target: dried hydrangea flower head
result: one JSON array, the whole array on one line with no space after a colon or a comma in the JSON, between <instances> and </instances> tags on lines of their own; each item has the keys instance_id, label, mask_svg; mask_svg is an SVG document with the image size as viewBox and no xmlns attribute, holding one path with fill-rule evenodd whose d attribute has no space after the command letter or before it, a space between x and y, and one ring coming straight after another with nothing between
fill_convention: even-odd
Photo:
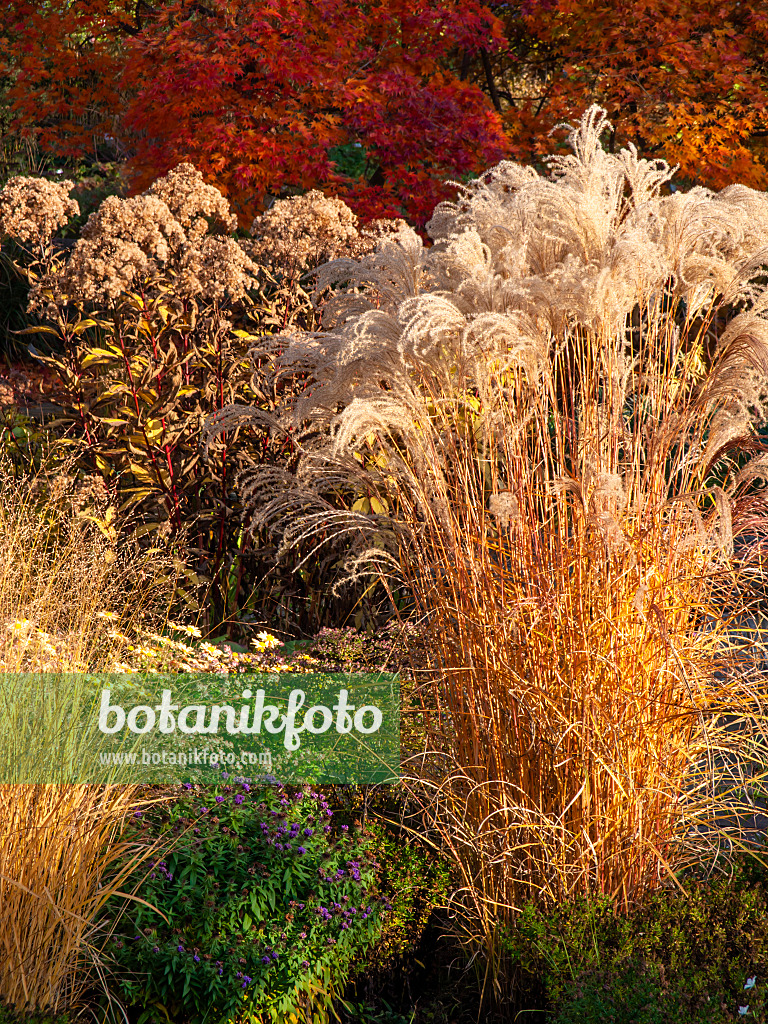
<instances>
[{"instance_id":1,"label":"dried hydrangea flower head","mask_svg":"<svg viewBox=\"0 0 768 1024\"><path fill-rule=\"evenodd\" d=\"M12 177L0 191L0 238L6 235L26 244L38 241L47 242L58 228L66 224L70 218L79 214L79 204L68 196L74 185L73 181L55 182L43 178L23 177Z\"/></svg>"},{"instance_id":2,"label":"dried hydrangea flower head","mask_svg":"<svg viewBox=\"0 0 768 1024\"><path fill-rule=\"evenodd\" d=\"M225 234L233 232L237 229L237 218L231 211L227 200L217 188L205 183L201 173L191 163L182 163L162 178L157 179L146 191L146 195L156 197L163 201L176 219L186 231L187 239L191 242L199 241L208 231L206 216L214 218Z\"/></svg>"}]
</instances>

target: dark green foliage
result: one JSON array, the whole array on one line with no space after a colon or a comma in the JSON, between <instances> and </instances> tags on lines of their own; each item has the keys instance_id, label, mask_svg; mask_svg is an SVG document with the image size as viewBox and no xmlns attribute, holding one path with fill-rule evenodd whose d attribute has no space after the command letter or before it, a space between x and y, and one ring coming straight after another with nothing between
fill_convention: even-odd
<instances>
[{"instance_id":1,"label":"dark green foliage","mask_svg":"<svg viewBox=\"0 0 768 1024\"><path fill-rule=\"evenodd\" d=\"M141 828L142 838L163 835L177 842L152 868L138 894L164 914L167 922L151 907L133 903L119 920L106 949L114 963L111 969L121 999L143 1011L140 1020L159 1024L164 1020L216 1023L236 1017L283 1022L313 1005L321 1020L348 976L354 960L378 938L388 903L376 898L373 855L368 840L357 831L331 827L332 814L325 797L308 789L290 791L279 787L251 787L222 773L222 784L199 791L190 787L166 810L148 814ZM108 912L114 914L120 905L114 899Z\"/></svg>"},{"instance_id":2,"label":"dark green foliage","mask_svg":"<svg viewBox=\"0 0 768 1024\"><path fill-rule=\"evenodd\" d=\"M0 359L8 363L22 359L26 356L29 338L15 333L42 324L40 316L26 312L30 285L22 269L25 258L25 253L19 244L10 239L5 239L0 250ZM39 346L49 351L58 347L51 344L48 337L42 336L46 339Z\"/></svg>"},{"instance_id":3,"label":"dark green foliage","mask_svg":"<svg viewBox=\"0 0 768 1024\"><path fill-rule=\"evenodd\" d=\"M392 908L381 936L374 951L366 958L365 977L389 970L407 970L410 966L409 960L417 949L433 911L444 902L450 885L450 872L447 863L437 857L404 830L394 830L379 823L369 821L365 832L372 837L379 869L377 873L379 891L386 897Z\"/></svg>"},{"instance_id":4,"label":"dark green foliage","mask_svg":"<svg viewBox=\"0 0 768 1024\"><path fill-rule=\"evenodd\" d=\"M607 896L593 902L579 901L546 914L528 904L505 943L509 957L518 968L521 991L536 979L543 978L551 1019L559 1024L621 1024L632 1022L715 1022L737 1020L738 1006L749 1006L750 1019L762 1019L768 963L768 918L765 913L768 888L766 872L748 859L738 861L732 879L716 876L707 881L691 878L683 882L684 894L676 890L661 890L625 916L618 913ZM750 977L757 977L757 983L747 991L745 985Z\"/></svg>"},{"instance_id":5,"label":"dark green foliage","mask_svg":"<svg viewBox=\"0 0 768 1024\"><path fill-rule=\"evenodd\" d=\"M350 178L364 178L369 181L377 171L379 165L371 162L367 152L360 142L351 142L344 145L331 148L328 152L329 157L334 163L338 173Z\"/></svg>"}]
</instances>

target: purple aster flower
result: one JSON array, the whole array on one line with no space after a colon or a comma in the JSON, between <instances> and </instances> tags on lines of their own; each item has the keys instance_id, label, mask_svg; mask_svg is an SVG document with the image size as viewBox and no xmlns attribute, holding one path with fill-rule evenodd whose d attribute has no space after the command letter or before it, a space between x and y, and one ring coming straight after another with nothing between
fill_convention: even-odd
<instances>
[{"instance_id":1,"label":"purple aster flower","mask_svg":"<svg viewBox=\"0 0 768 1024\"><path fill-rule=\"evenodd\" d=\"M314 834L314 830L310 828L305 828L303 832L304 837L305 836L310 837Z\"/></svg>"},{"instance_id":2,"label":"purple aster flower","mask_svg":"<svg viewBox=\"0 0 768 1024\"><path fill-rule=\"evenodd\" d=\"M154 946L152 951L154 952L152 953L159 953L159 951L160 951L158 946Z\"/></svg>"},{"instance_id":3,"label":"purple aster flower","mask_svg":"<svg viewBox=\"0 0 768 1024\"><path fill-rule=\"evenodd\" d=\"M250 792L250 788L251 788L248 783L243 783L242 786L243 790L247 793Z\"/></svg>"},{"instance_id":4,"label":"purple aster flower","mask_svg":"<svg viewBox=\"0 0 768 1024\"><path fill-rule=\"evenodd\" d=\"M187 783L189 782L183 784L183 788L186 790L190 790L193 788L191 783Z\"/></svg>"},{"instance_id":5,"label":"purple aster flower","mask_svg":"<svg viewBox=\"0 0 768 1024\"><path fill-rule=\"evenodd\" d=\"M140 811L136 811L133 816L136 818L141 818L142 816L142 812Z\"/></svg>"},{"instance_id":6,"label":"purple aster flower","mask_svg":"<svg viewBox=\"0 0 768 1024\"><path fill-rule=\"evenodd\" d=\"M241 794L237 794L234 798L234 803L240 805L238 804L242 804L245 799L245 797Z\"/></svg>"},{"instance_id":7,"label":"purple aster flower","mask_svg":"<svg viewBox=\"0 0 768 1024\"><path fill-rule=\"evenodd\" d=\"M305 854L307 851L305 847L301 846L297 847L297 852L300 856L301 855Z\"/></svg>"},{"instance_id":8,"label":"purple aster flower","mask_svg":"<svg viewBox=\"0 0 768 1024\"><path fill-rule=\"evenodd\" d=\"M180 952L184 952L184 948L182 944L180 944L177 946L177 950Z\"/></svg>"},{"instance_id":9,"label":"purple aster flower","mask_svg":"<svg viewBox=\"0 0 768 1024\"><path fill-rule=\"evenodd\" d=\"M205 807L201 807L200 806L199 811L200 814L204 814L208 813L209 809L210 808Z\"/></svg>"},{"instance_id":10,"label":"purple aster flower","mask_svg":"<svg viewBox=\"0 0 768 1024\"><path fill-rule=\"evenodd\" d=\"M224 797L220 795L215 797L215 799L216 803L220 803L224 801Z\"/></svg>"},{"instance_id":11,"label":"purple aster flower","mask_svg":"<svg viewBox=\"0 0 768 1024\"><path fill-rule=\"evenodd\" d=\"M264 964L269 964L270 962L270 957L268 956L263 956L260 961Z\"/></svg>"},{"instance_id":12,"label":"purple aster flower","mask_svg":"<svg viewBox=\"0 0 768 1024\"><path fill-rule=\"evenodd\" d=\"M222 771L222 777L223 779L227 779L229 778L229 774L225 771Z\"/></svg>"},{"instance_id":13,"label":"purple aster flower","mask_svg":"<svg viewBox=\"0 0 768 1024\"><path fill-rule=\"evenodd\" d=\"M193 961L198 963L200 962L200 958L199 956L195 954L193 957Z\"/></svg>"}]
</instances>

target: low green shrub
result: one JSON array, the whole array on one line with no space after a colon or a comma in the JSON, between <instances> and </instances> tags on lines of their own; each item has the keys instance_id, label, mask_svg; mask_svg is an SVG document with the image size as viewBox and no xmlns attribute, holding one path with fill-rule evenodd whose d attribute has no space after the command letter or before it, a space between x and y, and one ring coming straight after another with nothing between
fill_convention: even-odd
<instances>
[{"instance_id":1,"label":"low green shrub","mask_svg":"<svg viewBox=\"0 0 768 1024\"><path fill-rule=\"evenodd\" d=\"M765 1020L765 985L759 983L768 974L768 918L765 913L768 875L752 858L737 861L733 876L713 879L690 878L681 883L683 891L662 890L625 916L618 914L608 897L563 904L547 915L527 904L514 929L506 934L504 946L518 969L520 989L543 978L549 1018L555 1024L657 1024L677 1022L721 1022L739 1019L739 1007L748 1007L748 1019Z\"/></svg>"},{"instance_id":2,"label":"low green shrub","mask_svg":"<svg viewBox=\"0 0 768 1024\"><path fill-rule=\"evenodd\" d=\"M72 1015L67 1013L57 1014L42 1014L24 1015L17 1013L7 1006L0 1004L0 1024L73 1024L73 1019Z\"/></svg>"},{"instance_id":3,"label":"low green shrub","mask_svg":"<svg viewBox=\"0 0 768 1024\"><path fill-rule=\"evenodd\" d=\"M408 969L410 959L417 949L433 910L444 902L450 883L449 865L443 859L430 856L422 846L408 841L405 836L378 822L367 822L366 833L371 837L378 866L378 888L391 907L384 928L373 952L366 957L365 972L367 977L394 969Z\"/></svg>"},{"instance_id":4,"label":"low green shrub","mask_svg":"<svg viewBox=\"0 0 768 1024\"><path fill-rule=\"evenodd\" d=\"M121 1000L140 1011L140 1024L156 1024L169 1020L210 1024L233 1019L258 1021L327 1020L334 997L340 994L356 959L379 937L389 904L375 897L375 864L368 839L346 825L334 831L327 797L308 789L254 788L223 773L221 784L201 791L188 784L172 804L136 819L136 830L145 838L163 835L176 840L170 852L154 864L137 893L147 903L122 905L113 900L103 926L113 931L106 945L114 989Z\"/></svg>"}]
</instances>

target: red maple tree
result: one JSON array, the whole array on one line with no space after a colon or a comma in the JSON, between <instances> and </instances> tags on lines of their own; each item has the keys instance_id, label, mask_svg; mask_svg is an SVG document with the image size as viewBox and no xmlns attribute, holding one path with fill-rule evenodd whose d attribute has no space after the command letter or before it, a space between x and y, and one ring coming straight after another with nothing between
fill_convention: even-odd
<instances>
[{"instance_id":1,"label":"red maple tree","mask_svg":"<svg viewBox=\"0 0 768 1024\"><path fill-rule=\"evenodd\" d=\"M9 83L7 99L16 131L34 132L41 147L72 157L86 151L95 137L112 136L126 151L128 176L134 192L182 161L190 161L228 196L246 228L269 194L317 187L348 200L361 218L402 215L422 226L438 200L448 194L444 180L479 172L505 155L506 141L499 116L478 87L450 71L450 53L501 44L501 23L477 0L384 0L364 5L348 0L200 0L166 0L152 4L125 0L49 0L43 5L27 0L11 0L3 69ZM358 177L342 174L333 148L356 143L367 157L369 174Z\"/></svg>"},{"instance_id":2,"label":"red maple tree","mask_svg":"<svg viewBox=\"0 0 768 1024\"><path fill-rule=\"evenodd\" d=\"M490 3L490 7L504 21L505 46L471 59L466 77L482 86L503 117L513 158L525 163L540 161L543 154L554 151L564 136L550 133L559 122L576 120L592 102L604 106L615 129L606 144L617 149L632 140L645 157L661 157L680 168L677 178L681 185L701 184L717 190L737 181L760 190L768 188L768 9L763 0L609 0L524 0L518 3Z\"/></svg>"}]
</instances>

